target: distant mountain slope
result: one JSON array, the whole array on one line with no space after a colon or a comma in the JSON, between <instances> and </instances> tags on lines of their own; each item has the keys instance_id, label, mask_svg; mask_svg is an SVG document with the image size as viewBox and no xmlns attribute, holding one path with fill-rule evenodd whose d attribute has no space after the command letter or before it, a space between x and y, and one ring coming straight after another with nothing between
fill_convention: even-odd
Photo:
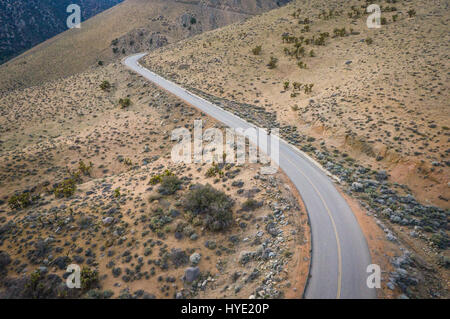
<instances>
[{"instance_id":1,"label":"distant mountain slope","mask_svg":"<svg viewBox=\"0 0 450 319\"><path fill-rule=\"evenodd\" d=\"M68 30L55 36L25 52L16 58L0 66L0 92L36 85L46 81L72 75L84 70L100 61L109 62L120 58L131 53L154 49L203 32L241 21L253 15L261 13L289 2L291 0L211 0L191 1L169 0L126 0L110 9L101 13L82 23L81 29Z\"/></svg>"},{"instance_id":2,"label":"distant mountain slope","mask_svg":"<svg viewBox=\"0 0 450 319\"><path fill-rule=\"evenodd\" d=\"M63 31L67 30L66 21L69 15L66 11L67 6L71 4L78 4L81 8L81 17L83 21L123 1L124 0L25 0L2 0L0 3L0 64L10 59L24 51L50 38Z\"/></svg>"}]
</instances>

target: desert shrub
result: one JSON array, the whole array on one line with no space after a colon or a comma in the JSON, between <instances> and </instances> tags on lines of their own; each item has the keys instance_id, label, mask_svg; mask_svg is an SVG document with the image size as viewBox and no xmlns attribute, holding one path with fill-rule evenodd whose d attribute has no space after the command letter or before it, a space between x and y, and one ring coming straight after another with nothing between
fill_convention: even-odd
<instances>
[{"instance_id":1,"label":"desert shrub","mask_svg":"<svg viewBox=\"0 0 450 319\"><path fill-rule=\"evenodd\" d=\"M315 84L307 84L304 86L304 90L305 94L312 93L312 89L314 85Z\"/></svg>"},{"instance_id":2,"label":"desert shrub","mask_svg":"<svg viewBox=\"0 0 450 319\"><path fill-rule=\"evenodd\" d=\"M209 168L206 173L206 177L214 177L218 175L221 177L225 176L224 175L224 172L222 171L217 163L213 163L212 165L213 166Z\"/></svg>"},{"instance_id":3,"label":"desert shrub","mask_svg":"<svg viewBox=\"0 0 450 319\"><path fill-rule=\"evenodd\" d=\"M56 198L61 198L66 197L66 198L70 197L75 193L76 189L77 178L71 177L66 179L62 182L56 185L56 186L53 190L53 192Z\"/></svg>"},{"instance_id":4,"label":"desert shrub","mask_svg":"<svg viewBox=\"0 0 450 319\"><path fill-rule=\"evenodd\" d=\"M347 35L347 32L344 26L343 28L339 29L340 28L336 28L333 30L335 37L343 37Z\"/></svg>"},{"instance_id":5,"label":"desert shrub","mask_svg":"<svg viewBox=\"0 0 450 319\"><path fill-rule=\"evenodd\" d=\"M150 220L150 229L155 232L158 233L163 229L163 227L169 224L173 221L173 219L170 215L166 213L159 207L153 211L153 215L151 219Z\"/></svg>"},{"instance_id":6,"label":"desert shrub","mask_svg":"<svg viewBox=\"0 0 450 319\"><path fill-rule=\"evenodd\" d=\"M324 32L326 33L321 33L318 38L315 39L310 42L314 43L316 45L321 46L325 46L326 42L325 44L326 37L327 39L329 36L328 32Z\"/></svg>"},{"instance_id":7,"label":"desert shrub","mask_svg":"<svg viewBox=\"0 0 450 319\"><path fill-rule=\"evenodd\" d=\"M270 68L268 69L273 69L277 67L278 59L272 56L270 59L270 60L267 66Z\"/></svg>"},{"instance_id":8,"label":"desert shrub","mask_svg":"<svg viewBox=\"0 0 450 319\"><path fill-rule=\"evenodd\" d=\"M107 80L103 81L100 85L100 88L104 91L108 91L111 87L111 83L110 85L109 81L105 81Z\"/></svg>"},{"instance_id":9,"label":"desert shrub","mask_svg":"<svg viewBox=\"0 0 450 319\"><path fill-rule=\"evenodd\" d=\"M173 264L176 268L187 264L189 262L189 258L185 251L177 248L178 249L172 249L169 255L169 259L171 260Z\"/></svg>"},{"instance_id":10,"label":"desert shrub","mask_svg":"<svg viewBox=\"0 0 450 319\"><path fill-rule=\"evenodd\" d=\"M371 45L373 43L373 39L369 37L365 39L365 43L368 45Z\"/></svg>"},{"instance_id":11,"label":"desert shrub","mask_svg":"<svg viewBox=\"0 0 450 319\"><path fill-rule=\"evenodd\" d=\"M96 289L91 289L93 290L89 290L86 294L86 297L90 299L107 299L111 298L114 294L114 292L110 290L100 291L102 290Z\"/></svg>"},{"instance_id":12,"label":"desert shrub","mask_svg":"<svg viewBox=\"0 0 450 319\"><path fill-rule=\"evenodd\" d=\"M283 85L285 91L286 90L289 88L290 82L289 81L285 81Z\"/></svg>"},{"instance_id":13,"label":"desert shrub","mask_svg":"<svg viewBox=\"0 0 450 319\"><path fill-rule=\"evenodd\" d=\"M170 170L166 169L162 174L158 174L151 177L149 182L151 183L149 184L155 185L161 183L164 176L172 176L174 175Z\"/></svg>"},{"instance_id":14,"label":"desert shrub","mask_svg":"<svg viewBox=\"0 0 450 319\"><path fill-rule=\"evenodd\" d=\"M96 270L92 270L86 267L83 267L80 278L81 282L81 288L85 291L95 288L98 288L99 282L99 278L98 273Z\"/></svg>"},{"instance_id":15,"label":"desert shrub","mask_svg":"<svg viewBox=\"0 0 450 319\"><path fill-rule=\"evenodd\" d=\"M37 270L28 276L22 276L15 278L4 278L4 286L0 294L0 299L38 299L73 298L79 298L79 289L68 289L62 280L58 275L54 274L46 275Z\"/></svg>"},{"instance_id":16,"label":"desert shrub","mask_svg":"<svg viewBox=\"0 0 450 319\"><path fill-rule=\"evenodd\" d=\"M153 185L159 184L162 180L162 177L159 175L155 175L151 177L149 183Z\"/></svg>"},{"instance_id":17,"label":"desert shrub","mask_svg":"<svg viewBox=\"0 0 450 319\"><path fill-rule=\"evenodd\" d=\"M192 25L197 23L197 21L195 17L191 17L190 21L190 25L191 23Z\"/></svg>"},{"instance_id":18,"label":"desert shrub","mask_svg":"<svg viewBox=\"0 0 450 319\"><path fill-rule=\"evenodd\" d=\"M121 195L120 191L120 187L119 187L115 189L114 192L114 196L115 198L119 198Z\"/></svg>"},{"instance_id":19,"label":"desert shrub","mask_svg":"<svg viewBox=\"0 0 450 319\"><path fill-rule=\"evenodd\" d=\"M256 199L248 198L242 205L241 210L244 211L252 211L262 206L262 203L255 200Z\"/></svg>"},{"instance_id":20,"label":"desert shrub","mask_svg":"<svg viewBox=\"0 0 450 319\"><path fill-rule=\"evenodd\" d=\"M6 273L6 269L9 264L11 263L11 259L8 253L3 251L0 251L0 274L2 274Z\"/></svg>"},{"instance_id":21,"label":"desert shrub","mask_svg":"<svg viewBox=\"0 0 450 319\"><path fill-rule=\"evenodd\" d=\"M131 104L131 100L128 98L120 98L119 100L119 104L121 107L122 108L126 108L130 106Z\"/></svg>"},{"instance_id":22,"label":"desert shrub","mask_svg":"<svg viewBox=\"0 0 450 319\"><path fill-rule=\"evenodd\" d=\"M90 161L89 165L86 165L83 160L80 160L79 163L79 172L87 176L90 176L91 171L93 167L93 163L91 162Z\"/></svg>"},{"instance_id":23,"label":"desert shrub","mask_svg":"<svg viewBox=\"0 0 450 319\"><path fill-rule=\"evenodd\" d=\"M315 57L315 53L312 49L309 54L310 57Z\"/></svg>"},{"instance_id":24,"label":"desert shrub","mask_svg":"<svg viewBox=\"0 0 450 319\"><path fill-rule=\"evenodd\" d=\"M225 229L231 225L233 219L232 212L232 208L234 204L233 200L229 196L207 184L208 185L197 185L190 190L187 194L184 201L184 209L188 212L201 219L203 226L212 231L219 231Z\"/></svg>"},{"instance_id":25,"label":"desert shrub","mask_svg":"<svg viewBox=\"0 0 450 319\"><path fill-rule=\"evenodd\" d=\"M22 209L27 207L31 205L32 201L31 194L29 193L23 193L21 194L16 194L11 196L8 200L8 205L9 205L11 209Z\"/></svg>"},{"instance_id":26,"label":"desert shrub","mask_svg":"<svg viewBox=\"0 0 450 319\"><path fill-rule=\"evenodd\" d=\"M177 190L181 189L182 181L177 177L173 175L168 175L170 176L163 176L161 180L161 184L158 190L159 193L165 195L170 195L174 194Z\"/></svg>"},{"instance_id":27,"label":"desert shrub","mask_svg":"<svg viewBox=\"0 0 450 319\"><path fill-rule=\"evenodd\" d=\"M416 15L416 11L413 9L411 9L407 11L407 15L408 14L410 18Z\"/></svg>"},{"instance_id":28,"label":"desert shrub","mask_svg":"<svg viewBox=\"0 0 450 319\"><path fill-rule=\"evenodd\" d=\"M252 53L255 55L260 55L260 54L262 50L262 46L260 45L252 49Z\"/></svg>"},{"instance_id":29,"label":"desert shrub","mask_svg":"<svg viewBox=\"0 0 450 319\"><path fill-rule=\"evenodd\" d=\"M448 235L447 237L446 234L442 233L436 233L438 234L433 234L430 239L431 239L431 242L439 248L441 249L445 249L448 247L449 243Z\"/></svg>"},{"instance_id":30,"label":"desert shrub","mask_svg":"<svg viewBox=\"0 0 450 319\"><path fill-rule=\"evenodd\" d=\"M381 17L381 25L386 25L387 23L387 19L385 17Z\"/></svg>"}]
</instances>

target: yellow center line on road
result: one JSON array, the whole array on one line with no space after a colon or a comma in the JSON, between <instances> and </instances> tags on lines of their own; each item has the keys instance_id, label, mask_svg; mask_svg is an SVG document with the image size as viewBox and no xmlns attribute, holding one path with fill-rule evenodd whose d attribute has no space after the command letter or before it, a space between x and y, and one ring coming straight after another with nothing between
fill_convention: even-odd
<instances>
[{"instance_id":1,"label":"yellow center line on road","mask_svg":"<svg viewBox=\"0 0 450 319\"><path fill-rule=\"evenodd\" d=\"M320 198L324 206L331 221L334 231L337 245L338 261L338 283L336 299L340 299L341 290L342 274L342 262L340 242L339 237L334 219L331 212L326 203L322 195L316 187L312 182L308 176L306 176L304 172L294 163L286 157L284 158L293 165L306 179L311 185Z\"/></svg>"}]
</instances>

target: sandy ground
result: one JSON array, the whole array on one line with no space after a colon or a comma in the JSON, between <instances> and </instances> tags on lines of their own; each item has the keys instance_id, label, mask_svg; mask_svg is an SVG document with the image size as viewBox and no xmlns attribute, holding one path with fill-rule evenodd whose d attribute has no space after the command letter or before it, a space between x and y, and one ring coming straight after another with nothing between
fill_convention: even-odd
<instances>
[{"instance_id":1,"label":"sandy ground","mask_svg":"<svg viewBox=\"0 0 450 319\"><path fill-rule=\"evenodd\" d=\"M307 217L300 198L287 184L287 178L281 173L269 177L259 176L259 163L224 168L225 178L206 177L205 173L212 164L173 164L170 155L173 143L170 139L171 130L183 126L192 128L195 119L202 119L204 128L222 126L128 71L119 63L102 67L95 67L81 74L35 87L11 92L0 100L2 114L0 210L2 232L0 250L8 253L13 261L8 268L8 277L28 275L44 264L50 272L62 276L65 272L53 263L60 257L68 256L71 261L98 271L100 289L114 292L113 298L145 290L145 295L160 298L174 298L177 292L191 298L246 298L250 296L300 298L306 281L310 252ZM209 232L201 226L189 225L199 238L193 241L185 234L180 240L174 237L176 229L189 222L180 206L190 185L209 183L235 200L233 227L222 233ZM201 287L185 284L181 278L189 262L175 265L170 260L171 249L179 249L188 257L194 252L200 253ZM57 199L51 192L52 187L78 169L80 160L93 165L90 176L83 176L74 195L66 199ZM155 186L149 182L152 176L163 173L167 168L184 181L183 189L174 195L160 196ZM25 190L42 197L29 208L12 210L7 203L12 194ZM181 212L159 234L149 228L149 222L159 209L166 214L175 209ZM238 262L242 251L256 252L263 242L275 253L271 258L256 257L244 265ZM268 234L265 227L276 208L284 211L277 223L281 235L275 237ZM248 197L264 204L250 212L241 212L240 207ZM118 99L129 97L133 104L124 110L119 107ZM111 88L104 91L98 87L105 80L111 82ZM35 248L45 240L51 253ZM113 224L104 224L103 219L109 216L114 218ZM206 248L206 241L214 241L216 248ZM121 268L120 276L114 277L111 270ZM3 233L11 221L15 226ZM256 269L258 276L247 279ZM164 258L170 259L166 268ZM229 241L233 235L237 241Z\"/></svg>"}]
</instances>

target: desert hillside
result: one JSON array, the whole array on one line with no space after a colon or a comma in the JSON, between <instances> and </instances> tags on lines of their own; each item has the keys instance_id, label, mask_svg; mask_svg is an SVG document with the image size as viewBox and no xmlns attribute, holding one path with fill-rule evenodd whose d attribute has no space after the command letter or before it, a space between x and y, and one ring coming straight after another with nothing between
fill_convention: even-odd
<instances>
[{"instance_id":1,"label":"desert hillside","mask_svg":"<svg viewBox=\"0 0 450 319\"><path fill-rule=\"evenodd\" d=\"M0 66L0 92L16 88L27 87L74 74L80 72L97 63L108 63L131 53L154 49L159 47L196 34L242 20L288 2L271 0L259 1L254 0L239 2L225 0L217 1L142 0L126 0L112 8L82 23L81 29L74 29L68 30L46 41L27 51L18 57ZM18 36L15 40L8 39L8 45L20 45L20 40ZM66 17L63 13L59 20L65 23Z\"/></svg>"},{"instance_id":2,"label":"desert hillside","mask_svg":"<svg viewBox=\"0 0 450 319\"><path fill-rule=\"evenodd\" d=\"M0 298L53 298L76 297L101 298L247 298L252 295L260 298L301 297L309 268L309 232L306 213L285 175L263 176L259 174L260 164L233 165L193 164L174 164L171 160L171 150L176 141L171 141L171 131L179 127L193 128L194 120L202 119L204 128L222 126L128 71L119 62L106 66L92 68L83 73L39 86L13 91L0 99L1 120L0 167ZM68 290L63 283L66 268L72 262L83 267L83 286L81 290ZM219 217L198 212L198 202L220 208Z\"/></svg>"},{"instance_id":3,"label":"desert hillside","mask_svg":"<svg viewBox=\"0 0 450 319\"><path fill-rule=\"evenodd\" d=\"M84 21L97 14L113 6L123 0L62 0L45 1L29 0L25 1L19 0L5 0L0 3L0 20L2 23L0 26L0 65L21 53L67 29L66 21L68 16L66 12L67 7L71 4L75 4L80 6L81 10L81 21Z\"/></svg>"},{"instance_id":4,"label":"desert hillside","mask_svg":"<svg viewBox=\"0 0 450 319\"><path fill-rule=\"evenodd\" d=\"M328 170L339 178L343 189L357 199L369 213L385 221L393 233L385 229L389 238L395 241L399 240L439 268L448 268L449 168L449 132L450 115L448 70L449 34L443 26L448 24L450 15L445 1L381 1L381 29L367 28L366 2L360 1L306 1L298 0L282 8L274 10L248 20L197 36L152 52L145 59L146 66L250 121L265 127L279 127L284 138L315 158Z\"/></svg>"},{"instance_id":5,"label":"desert hillside","mask_svg":"<svg viewBox=\"0 0 450 319\"><path fill-rule=\"evenodd\" d=\"M373 263L382 267L382 289L377 290L379 298L449 298L449 140L448 45L450 35L445 31L450 19L446 1L381 1L382 25L380 29L367 29L366 1L281 0L126 0L84 22L81 29L65 31L0 66L0 298L301 298L309 275L311 240L307 212L299 195L282 170L271 176L260 175L260 164L175 164L171 159L173 129L185 127L192 132L195 120L202 120L204 129L226 127L128 70L120 61L134 52L150 51L141 64L249 121L266 128L279 128L283 138L311 156L335 177L336 186L353 210L367 241ZM69 290L64 284L69 263L82 266L82 290ZM215 151L204 145L203 153Z\"/></svg>"}]
</instances>

